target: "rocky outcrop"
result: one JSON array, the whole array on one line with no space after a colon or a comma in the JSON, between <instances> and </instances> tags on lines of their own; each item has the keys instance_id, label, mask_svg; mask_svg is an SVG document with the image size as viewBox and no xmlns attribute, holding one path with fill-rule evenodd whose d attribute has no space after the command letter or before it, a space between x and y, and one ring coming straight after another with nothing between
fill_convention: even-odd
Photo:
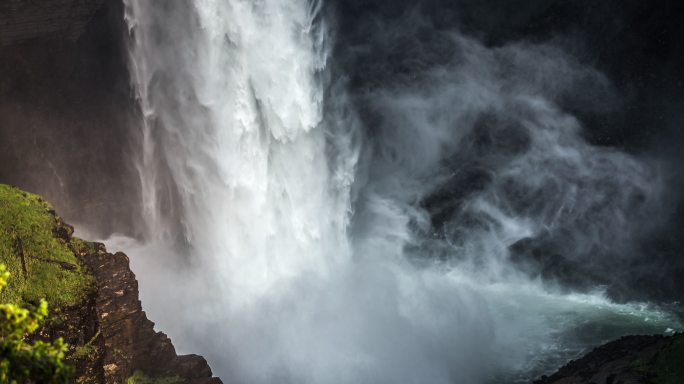
<instances>
[{"instance_id":1,"label":"rocky outcrop","mask_svg":"<svg viewBox=\"0 0 684 384\"><path fill-rule=\"evenodd\" d=\"M74 40L82 34L86 26L96 11L102 4L104 0L60 0L40 1L18 0L8 0L0 2L0 46L7 45L37 38L60 39Z\"/></svg>"},{"instance_id":2,"label":"rocky outcrop","mask_svg":"<svg viewBox=\"0 0 684 384\"><path fill-rule=\"evenodd\" d=\"M627 336L599 347L580 359L572 361L550 376L545 376L534 382L534 384L669 384L684 383L684 334L679 334L674 336L668 337L658 335L650 336Z\"/></svg>"},{"instance_id":3,"label":"rocky outcrop","mask_svg":"<svg viewBox=\"0 0 684 384\"><path fill-rule=\"evenodd\" d=\"M80 255L95 275L98 292L96 306L100 332L104 340L103 370L105 383L124 383L135 371L139 370L153 376L178 376L190 383L220 383L220 379L212 378L212 371L204 358L197 355L178 356L169 338L163 332L155 332L154 323L148 320L138 297L138 284L134 274L130 269L128 256L120 252L113 254L107 252L104 245L97 243L90 253L86 248L79 251Z\"/></svg>"},{"instance_id":4,"label":"rocky outcrop","mask_svg":"<svg viewBox=\"0 0 684 384\"><path fill-rule=\"evenodd\" d=\"M203 357L196 355L178 356L169 338L163 333L154 331L154 323L148 319L141 305L136 277L130 269L128 257L122 253L109 254L103 244L87 242L73 236L73 228L57 216L51 205L38 196L0 183L0 264L5 264L13 278L3 291L3 300L18 302L26 306L33 306L40 298L46 298L50 306L50 316L35 338L49 340L62 337L69 346L65 361L76 369L72 382L79 383L135 384L156 382L170 384L220 384L221 380L212 377L212 371ZM129 382L130 377L138 378Z\"/></svg>"}]
</instances>

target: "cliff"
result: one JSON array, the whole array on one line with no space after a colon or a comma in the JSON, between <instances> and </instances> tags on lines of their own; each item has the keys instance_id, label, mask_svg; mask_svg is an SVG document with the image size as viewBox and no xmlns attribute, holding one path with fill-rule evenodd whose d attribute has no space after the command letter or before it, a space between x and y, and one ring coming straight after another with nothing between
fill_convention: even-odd
<instances>
[{"instance_id":1,"label":"cliff","mask_svg":"<svg viewBox=\"0 0 684 384\"><path fill-rule=\"evenodd\" d=\"M154 331L154 323L148 320L139 300L137 279L129 267L129 258L122 253L109 254L103 244L87 242L73 236L73 228L62 221L49 204L39 197L9 186L0 184L0 262L7 265L12 277L6 290L0 294L0 301L15 301L30 305L41 298L46 298L50 304L50 321L41 329L39 337L47 339L62 337L71 345L66 360L76 368L75 383L134 383L163 377L166 383L215 384L222 382L217 378L212 378L212 372L205 359L196 355L177 355L170 339L163 333Z\"/></svg>"},{"instance_id":2,"label":"cliff","mask_svg":"<svg viewBox=\"0 0 684 384\"><path fill-rule=\"evenodd\" d=\"M39 38L74 40L82 34L88 22L102 4L104 0L62 0L40 1L13 0L0 2L0 46L12 44L32 39Z\"/></svg>"},{"instance_id":3,"label":"cliff","mask_svg":"<svg viewBox=\"0 0 684 384\"><path fill-rule=\"evenodd\" d=\"M104 237L112 233L136 234L137 227L134 213L138 210L139 185L128 181L138 178L134 164L129 160L138 153L139 116L128 73L127 28L124 18L124 6L121 0L0 0L0 182L35 192L51 202L67 222L76 222L87 227L95 236Z\"/></svg>"}]
</instances>

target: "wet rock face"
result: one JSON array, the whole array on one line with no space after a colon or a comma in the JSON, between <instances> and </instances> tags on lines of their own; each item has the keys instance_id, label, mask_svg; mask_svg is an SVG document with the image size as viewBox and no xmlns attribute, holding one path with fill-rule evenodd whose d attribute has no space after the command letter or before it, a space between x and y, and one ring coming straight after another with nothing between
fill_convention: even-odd
<instances>
[{"instance_id":1,"label":"wet rock face","mask_svg":"<svg viewBox=\"0 0 684 384\"><path fill-rule=\"evenodd\" d=\"M127 68L127 32L122 1L116 0L0 0L0 181L38 194L50 201L67 221L89 231L93 237L104 238L115 232L137 235L135 221L139 191L137 171L134 167L137 150L137 105L134 99Z\"/></svg>"},{"instance_id":2,"label":"wet rock face","mask_svg":"<svg viewBox=\"0 0 684 384\"><path fill-rule=\"evenodd\" d=\"M129 267L129 258L120 252L114 254L108 253L103 244L95 244L95 252L86 252L81 255L85 262L95 275L97 290L96 308L100 332L104 340L104 354L102 362L104 383L124 383L134 372L139 370L150 376L176 376L184 379L189 383L220 383L220 379L212 378L212 371L204 358L197 355L177 355L170 339L163 333L154 331L154 323L148 320L142 308L138 293L138 284L134 274Z\"/></svg>"},{"instance_id":3,"label":"wet rock face","mask_svg":"<svg viewBox=\"0 0 684 384\"><path fill-rule=\"evenodd\" d=\"M0 46L13 44L37 38L45 38L59 40L76 40L84 31L86 26L96 11L102 4L104 0L62 0L40 1L18 0L7 0L0 3L0 28L2 32L0 36Z\"/></svg>"}]
</instances>

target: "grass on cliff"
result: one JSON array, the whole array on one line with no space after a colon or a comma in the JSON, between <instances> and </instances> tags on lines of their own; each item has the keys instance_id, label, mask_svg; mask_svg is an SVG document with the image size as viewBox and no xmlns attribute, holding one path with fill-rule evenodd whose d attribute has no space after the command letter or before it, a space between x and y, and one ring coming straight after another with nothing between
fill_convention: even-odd
<instances>
[{"instance_id":1,"label":"grass on cliff","mask_svg":"<svg viewBox=\"0 0 684 384\"><path fill-rule=\"evenodd\" d=\"M36 303L44 297L52 307L67 307L79 304L92 287L93 278L83 267L65 240L56 235L60 232L71 234L69 228L60 224L53 212L51 205L38 196L22 191L16 188L0 184L0 263L5 264L13 277L4 291L0 295L0 302L23 302Z\"/></svg>"}]
</instances>

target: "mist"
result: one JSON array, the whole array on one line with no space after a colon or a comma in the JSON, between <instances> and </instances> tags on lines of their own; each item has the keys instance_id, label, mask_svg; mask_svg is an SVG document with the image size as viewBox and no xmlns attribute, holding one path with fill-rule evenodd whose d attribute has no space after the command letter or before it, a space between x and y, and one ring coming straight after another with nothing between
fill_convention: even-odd
<instances>
[{"instance_id":1,"label":"mist","mask_svg":"<svg viewBox=\"0 0 684 384\"><path fill-rule=\"evenodd\" d=\"M126 251L138 278L144 308L182 353L203 353L216 374L231 383L459 383L525 382L547 373L601 343L627 334L681 331L678 303L683 298L681 151L684 96L681 47L681 4L666 1L656 5L635 1L529 1L524 4L496 1L355 1L141 1L107 2L76 42L33 41L0 48L0 180L44 195L84 238L103 238L111 251Z\"/></svg>"},{"instance_id":2,"label":"mist","mask_svg":"<svg viewBox=\"0 0 684 384\"><path fill-rule=\"evenodd\" d=\"M638 303L615 304L605 293L623 278L642 238L668 221L663 203L665 177L657 159L587 142L577 110L594 115L609 114L623 102L611 80L551 40L539 42L521 40L491 46L455 27L441 28L418 6L384 19L372 14L357 21L364 41L343 35L344 8L315 1L246 3L126 3L126 19L131 33L131 72L143 115L139 169L146 233L142 242L118 237L108 239L109 247L127 250L140 277L142 297L161 328L169 332L182 350L202 351L220 376L234 382L377 383L478 383L501 380L528 380L605 339L633 332L670 332L679 325L675 317L653 305Z\"/></svg>"}]
</instances>

